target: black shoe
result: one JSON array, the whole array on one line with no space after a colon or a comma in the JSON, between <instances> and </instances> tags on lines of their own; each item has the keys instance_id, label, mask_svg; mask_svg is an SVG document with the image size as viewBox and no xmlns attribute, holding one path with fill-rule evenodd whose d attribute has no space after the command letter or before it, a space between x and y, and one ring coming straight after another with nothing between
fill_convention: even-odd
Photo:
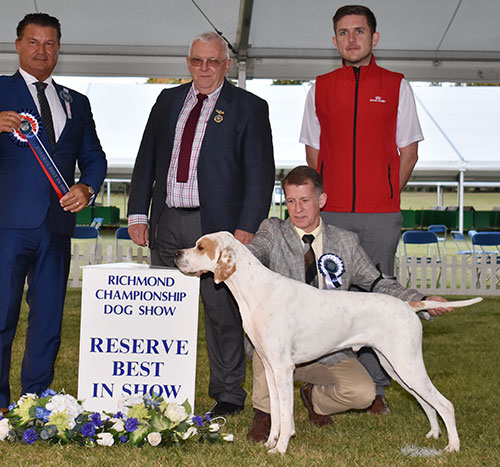
<instances>
[{"instance_id":1,"label":"black shoe","mask_svg":"<svg viewBox=\"0 0 500 467\"><path fill-rule=\"evenodd\" d=\"M220 401L215 404L209 412L212 417L218 416L233 415L240 412L244 410L244 406L230 403L228 402Z\"/></svg>"}]
</instances>

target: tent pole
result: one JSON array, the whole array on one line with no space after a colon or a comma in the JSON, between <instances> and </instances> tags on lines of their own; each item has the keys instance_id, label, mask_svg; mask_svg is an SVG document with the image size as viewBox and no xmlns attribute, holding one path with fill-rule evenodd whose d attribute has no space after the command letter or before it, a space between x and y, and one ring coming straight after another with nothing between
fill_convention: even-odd
<instances>
[{"instance_id":1,"label":"tent pole","mask_svg":"<svg viewBox=\"0 0 500 467\"><path fill-rule=\"evenodd\" d=\"M461 167L459 170L459 184L458 188L459 204L459 230L462 234L463 233L464 229L464 175L465 169Z\"/></svg>"},{"instance_id":2,"label":"tent pole","mask_svg":"<svg viewBox=\"0 0 500 467\"><path fill-rule=\"evenodd\" d=\"M246 60L241 60L239 61L238 62L238 87L243 88L241 89L246 89Z\"/></svg>"}]
</instances>

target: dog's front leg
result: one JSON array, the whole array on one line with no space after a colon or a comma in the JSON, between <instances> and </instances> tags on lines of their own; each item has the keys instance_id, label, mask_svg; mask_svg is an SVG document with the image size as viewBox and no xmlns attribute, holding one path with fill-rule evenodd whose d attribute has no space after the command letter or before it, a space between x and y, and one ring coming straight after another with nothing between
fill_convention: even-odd
<instances>
[{"instance_id":1,"label":"dog's front leg","mask_svg":"<svg viewBox=\"0 0 500 467\"><path fill-rule=\"evenodd\" d=\"M293 362L285 366L280 365L279 369L274 368L275 383L278 396L280 419L280 431L278 441L275 447L268 452L273 453L280 452L281 454L285 454L290 438L295 435L293 411L293 375L294 367Z\"/></svg>"},{"instance_id":2,"label":"dog's front leg","mask_svg":"<svg viewBox=\"0 0 500 467\"><path fill-rule=\"evenodd\" d=\"M265 444L266 447L270 448L274 448L277 443L280 431L280 409L277 390L275 382L275 377L273 369L266 358L261 356L261 360L263 364L265 371L269 394L270 401L271 425L270 434Z\"/></svg>"}]
</instances>

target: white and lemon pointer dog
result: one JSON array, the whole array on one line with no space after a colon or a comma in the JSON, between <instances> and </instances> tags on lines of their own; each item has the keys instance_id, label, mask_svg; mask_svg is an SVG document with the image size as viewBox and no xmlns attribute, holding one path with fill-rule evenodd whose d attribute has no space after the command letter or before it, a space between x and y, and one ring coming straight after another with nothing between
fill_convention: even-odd
<instances>
[{"instance_id":1,"label":"white and lemon pointer dog","mask_svg":"<svg viewBox=\"0 0 500 467\"><path fill-rule=\"evenodd\" d=\"M291 436L295 434L293 415L293 371L297 364L308 362L335 351L347 348L358 349L367 345L374 349L387 373L418 400L429 420L431 428L426 437L438 438L441 433L436 412L443 418L448 434L448 444L444 451L458 451L460 447L453 406L433 385L427 374L422 355L422 327L416 311L443 307L443 303L434 301L406 302L385 294L321 290L275 273L263 266L251 252L228 232L219 232L201 237L193 248L175 251L175 262L182 273L198 275L209 271L213 272L215 283L225 282L238 303L244 329L263 362L269 389L271 410L271 430L266 445L273 452L285 453ZM446 307L461 307L480 302L481 298L446 303Z\"/></svg>"}]
</instances>

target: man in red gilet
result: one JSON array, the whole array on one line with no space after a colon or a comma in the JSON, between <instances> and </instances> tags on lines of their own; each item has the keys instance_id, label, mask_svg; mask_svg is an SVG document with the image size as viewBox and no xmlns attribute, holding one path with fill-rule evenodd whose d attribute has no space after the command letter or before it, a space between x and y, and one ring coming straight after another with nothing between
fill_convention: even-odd
<instances>
[{"instance_id":1,"label":"man in red gilet","mask_svg":"<svg viewBox=\"0 0 500 467\"><path fill-rule=\"evenodd\" d=\"M321 215L325 222L357 233L362 246L384 275L394 276L394 257L401 233L400 191L404 188L418 159L417 150L418 144L423 138L410 85L401 75L377 66L372 50L379 40L375 17L369 8L359 5L348 5L338 9L333 18L334 34L333 42L342 57L342 67L317 78L307 97L300 140L306 147L307 163L323 176L328 201ZM370 411L380 414L390 413L384 401L384 387L391 383L371 349L363 349L359 357L376 383L377 397Z\"/></svg>"}]
</instances>

